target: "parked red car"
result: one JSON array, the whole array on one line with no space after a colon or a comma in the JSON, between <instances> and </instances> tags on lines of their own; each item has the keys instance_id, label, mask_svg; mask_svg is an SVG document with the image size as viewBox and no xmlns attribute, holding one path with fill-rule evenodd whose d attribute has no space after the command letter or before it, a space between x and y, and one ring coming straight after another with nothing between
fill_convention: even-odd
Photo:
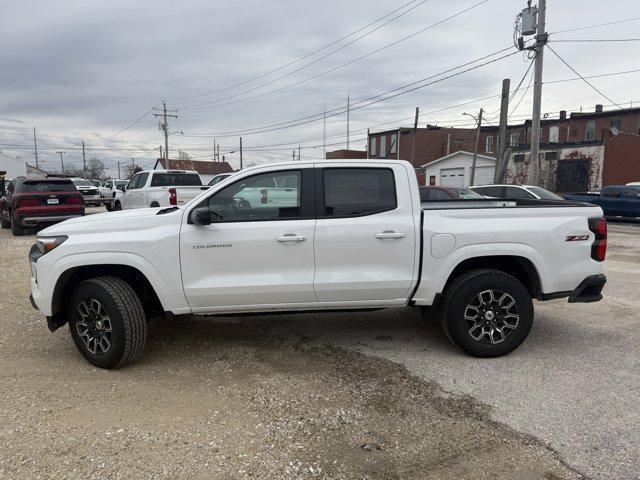
<instances>
[{"instance_id":1,"label":"parked red car","mask_svg":"<svg viewBox=\"0 0 640 480\"><path fill-rule=\"evenodd\" d=\"M85 212L84 202L81 194L70 179L62 178L45 178L47 179L18 177L12 181L7 188L5 194L0 200L0 218L2 228L11 228L14 235L23 235L25 228L41 226L56 223L71 218L83 216Z\"/></svg>"}]
</instances>

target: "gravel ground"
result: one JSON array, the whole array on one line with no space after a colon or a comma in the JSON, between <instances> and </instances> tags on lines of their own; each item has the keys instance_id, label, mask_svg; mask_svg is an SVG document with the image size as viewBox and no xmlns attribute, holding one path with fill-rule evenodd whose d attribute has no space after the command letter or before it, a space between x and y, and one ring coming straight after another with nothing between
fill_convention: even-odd
<instances>
[{"instance_id":1,"label":"gravel ground","mask_svg":"<svg viewBox=\"0 0 640 480\"><path fill-rule=\"evenodd\" d=\"M0 232L0 277L3 287L0 303L0 445L0 478L186 478L254 479L258 478L393 479L541 479L554 480L583 478L544 443L494 420L498 406L484 404L463 393L447 393L427 377L414 375L399 363L354 351L368 324L376 332L385 321L393 333L423 331L412 310L350 315L326 314L210 319L153 320L147 349L141 360L127 368L110 372L93 368L76 352L66 328L50 335L43 319L28 303L28 265L25 256L34 236L13 238L5 229ZM332 328L340 333L345 322L355 334L348 349L332 345L324 336ZM459 365L491 371L493 364L470 360L440 345ZM422 363L436 367L442 356L423 350ZM394 343L387 332L373 340L382 346ZM501 383L478 376L477 381L501 388ZM524 409L530 409L528 397L518 399Z\"/></svg>"}]
</instances>

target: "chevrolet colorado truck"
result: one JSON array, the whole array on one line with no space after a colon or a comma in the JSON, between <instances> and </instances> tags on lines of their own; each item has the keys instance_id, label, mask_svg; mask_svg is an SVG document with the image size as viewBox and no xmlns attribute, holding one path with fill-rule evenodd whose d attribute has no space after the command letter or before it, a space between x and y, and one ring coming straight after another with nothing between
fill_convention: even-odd
<instances>
[{"instance_id":1,"label":"chevrolet colorado truck","mask_svg":"<svg viewBox=\"0 0 640 480\"><path fill-rule=\"evenodd\" d=\"M413 166L406 161L334 160L256 166L239 172L184 205L98 214L67 221L41 231L29 253L32 304L46 316L51 332L68 323L76 347L92 365L113 369L132 361L142 353L147 337L147 320L157 314L203 315L374 309L415 306L438 316L449 339L464 352L479 357L494 357L509 353L523 343L533 325L533 300L568 298L569 302L598 302L606 279L602 272L606 248L606 223L599 207L582 203L547 200L444 200L422 203ZM241 202L243 195L267 183L286 181L287 188L295 191L274 204Z\"/></svg>"},{"instance_id":2,"label":"chevrolet colorado truck","mask_svg":"<svg viewBox=\"0 0 640 480\"><path fill-rule=\"evenodd\" d=\"M114 210L122 210L166 206L184 205L210 187L203 185L199 175L196 171L174 170L150 170L139 172L133 176L127 185L122 195L117 194L114 198Z\"/></svg>"}]
</instances>

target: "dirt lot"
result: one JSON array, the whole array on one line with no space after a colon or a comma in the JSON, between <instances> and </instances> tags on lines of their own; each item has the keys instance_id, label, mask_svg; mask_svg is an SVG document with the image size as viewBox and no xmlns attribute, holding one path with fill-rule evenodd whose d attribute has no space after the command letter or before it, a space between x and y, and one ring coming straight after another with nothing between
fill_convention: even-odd
<instances>
[{"instance_id":1,"label":"dirt lot","mask_svg":"<svg viewBox=\"0 0 640 480\"><path fill-rule=\"evenodd\" d=\"M454 388L437 375L405 369L412 362L385 358L385 346L401 341L413 349L412 339L398 338L418 332L420 337L431 336L443 345L433 353L421 348L422 362L438 371L442 351L446 351L451 361L468 369L494 369L494 364L465 357L444 344L440 334L421 324L409 308L395 313L277 316L245 318L154 320L146 352L138 363L115 372L95 369L77 354L66 328L50 335L42 317L27 302L29 269L25 256L34 236L14 238L5 230L0 235L0 277L3 287L0 303L0 445L0 478L229 478L426 479L430 478L559 479L582 477L542 441L499 423L499 404L484 404ZM376 335L367 343L360 340L369 324ZM382 347L376 355L360 353L373 345ZM345 345L345 333L352 332L351 345ZM527 398L522 398L523 410L532 408ZM433 380L447 384L447 394ZM484 383L481 371L476 382Z\"/></svg>"}]
</instances>

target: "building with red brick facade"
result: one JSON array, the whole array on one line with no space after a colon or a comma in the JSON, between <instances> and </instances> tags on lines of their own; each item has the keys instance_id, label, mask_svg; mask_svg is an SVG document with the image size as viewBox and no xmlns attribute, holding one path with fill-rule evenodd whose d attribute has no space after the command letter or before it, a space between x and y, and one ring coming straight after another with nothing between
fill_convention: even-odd
<instances>
[{"instance_id":1,"label":"building with red brick facade","mask_svg":"<svg viewBox=\"0 0 640 480\"><path fill-rule=\"evenodd\" d=\"M640 180L640 108L621 109L605 111L600 104L591 112L574 112L569 115L562 110L557 118L542 119L540 144L541 158L541 186L557 191L599 190L602 186ZM450 128L430 125L425 128L400 128L369 134L367 155L371 158L407 159L417 168L458 151L474 151L476 129L470 128ZM509 126L507 134L508 145L513 149L507 169L507 181L518 183L530 183L528 176L530 160L531 120L521 124ZM496 126L482 126L478 154L495 157L498 131Z\"/></svg>"}]
</instances>

